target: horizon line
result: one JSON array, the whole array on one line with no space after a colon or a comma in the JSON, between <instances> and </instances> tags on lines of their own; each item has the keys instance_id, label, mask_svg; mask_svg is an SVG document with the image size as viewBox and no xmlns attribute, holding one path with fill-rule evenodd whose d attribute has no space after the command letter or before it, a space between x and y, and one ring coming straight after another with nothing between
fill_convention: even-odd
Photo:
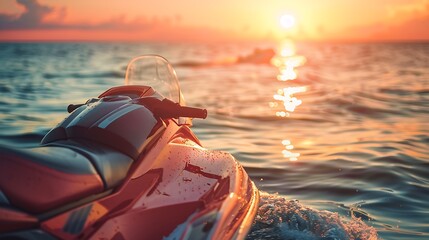
<instances>
[{"instance_id":1,"label":"horizon line","mask_svg":"<svg viewBox=\"0 0 429 240\"><path fill-rule=\"evenodd\" d=\"M281 42L285 40L291 40L297 43L334 43L338 44L357 43L378 43L382 44L407 43L429 43L429 39L379 39L381 40L373 39L321 39L317 40L313 39L300 39L286 38L284 39L271 40L263 39L256 39L226 40L206 41L174 40L165 40L143 39L74 39L0 39L0 43L172 43L183 44L187 43L192 44L198 43L202 44L205 43L209 44L224 43L276 43Z\"/></svg>"}]
</instances>

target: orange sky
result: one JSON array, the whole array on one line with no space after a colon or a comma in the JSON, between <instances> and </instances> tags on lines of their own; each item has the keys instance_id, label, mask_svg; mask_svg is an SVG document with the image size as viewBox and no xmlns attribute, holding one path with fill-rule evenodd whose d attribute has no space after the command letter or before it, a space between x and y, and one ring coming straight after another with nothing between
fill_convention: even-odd
<instances>
[{"instance_id":1,"label":"orange sky","mask_svg":"<svg viewBox=\"0 0 429 240\"><path fill-rule=\"evenodd\" d=\"M155 1L137 0L77 0L69 1L47 0L0 0L0 40L131 40L172 41L219 41L242 40L274 40L282 38L287 35L302 40L398 41L411 40L429 40L429 0L361 0L357 1L343 0L302 0L298 1L278 0L263 1L257 0L227 0L207 1L187 0L175 1L159 0ZM296 19L296 27L287 30L280 27L280 17L284 14L292 14Z\"/></svg>"}]
</instances>

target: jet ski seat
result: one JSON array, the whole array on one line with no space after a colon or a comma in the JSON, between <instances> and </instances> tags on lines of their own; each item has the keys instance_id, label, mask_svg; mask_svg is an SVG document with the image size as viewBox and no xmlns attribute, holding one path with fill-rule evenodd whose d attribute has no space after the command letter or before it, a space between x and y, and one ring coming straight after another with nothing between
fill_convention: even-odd
<instances>
[{"instance_id":1,"label":"jet ski seat","mask_svg":"<svg viewBox=\"0 0 429 240\"><path fill-rule=\"evenodd\" d=\"M20 149L0 146L0 190L11 206L24 210L30 213L41 213L63 205L104 191L120 184L125 177L132 162L131 158L121 153L109 148L89 142L80 142L67 140L44 146L34 148Z\"/></svg>"},{"instance_id":2,"label":"jet ski seat","mask_svg":"<svg viewBox=\"0 0 429 240\"><path fill-rule=\"evenodd\" d=\"M92 141L81 139L72 139L68 140L56 141L48 146L57 146L71 149L85 156L93 165L102 178L106 190L115 187L121 183L126 176L129 169L133 161L133 159L127 155L126 155L121 152L111 148L105 145Z\"/></svg>"},{"instance_id":3,"label":"jet ski seat","mask_svg":"<svg viewBox=\"0 0 429 240\"><path fill-rule=\"evenodd\" d=\"M16 149L0 147L0 189L9 201L11 206L25 210L31 213L40 213L58 207L67 202L74 201L86 196L99 193L103 191L103 182L95 169L89 160L84 156L70 149L59 147L40 147L28 149Z\"/></svg>"}]
</instances>

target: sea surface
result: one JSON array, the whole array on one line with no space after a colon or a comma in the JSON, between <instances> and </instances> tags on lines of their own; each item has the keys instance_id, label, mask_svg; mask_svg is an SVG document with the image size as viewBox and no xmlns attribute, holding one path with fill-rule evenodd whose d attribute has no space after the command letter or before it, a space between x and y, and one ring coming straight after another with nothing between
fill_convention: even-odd
<instances>
[{"instance_id":1,"label":"sea surface","mask_svg":"<svg viewBox=\"0 0 429 240\"><path fill-rule=\"evenodd\" d=\"M239 160L261 192L261 207L247 239L429 239L429 43L350 44L298 43L286 39L280 43L211 44L113 43L0 43L0 144L10 144L23 147L36 146L46 132L68 115L66 108L69 103L84 103L87 99L97 96L109 87L123 84L126 65L131 58L145 54L158 54L168 58L175 68L188 105L207 108L210 116L205 120L194 120L193 129L205 147L230 152ZM261 60L269 51L254 51L258 49L273 49L276 55L269 61Z\"/></svg>"}]
</instances>

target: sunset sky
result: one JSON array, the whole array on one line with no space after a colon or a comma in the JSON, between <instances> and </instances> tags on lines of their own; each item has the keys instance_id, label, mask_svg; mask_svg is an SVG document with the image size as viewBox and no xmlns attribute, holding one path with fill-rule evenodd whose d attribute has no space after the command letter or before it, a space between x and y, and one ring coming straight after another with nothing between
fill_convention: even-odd
<instances>
[{"instance_id":1,"label":"sunset sky","mask_svg":"<svg viewBox=\"0 0 429 240\"><path fill-rule=\"evenodd\" d=\"M160 0L156 1L136 0L77 0L69 1L47 0L0 0L0 41L29 40L65 40L138 41L142 40L155 41L191 41L274 40L279 39L287 35L299 40L330 41L386 41L429 40L429 0L362 0L358 1L346 0L303 0L299 1L277 0L264 1L256 0L228 0L206 1L188 0L174 1ZM281 26L280 17L286 14L293 16L296 20L294 26L288 29Z\"/></svg>"}]
</instances>

